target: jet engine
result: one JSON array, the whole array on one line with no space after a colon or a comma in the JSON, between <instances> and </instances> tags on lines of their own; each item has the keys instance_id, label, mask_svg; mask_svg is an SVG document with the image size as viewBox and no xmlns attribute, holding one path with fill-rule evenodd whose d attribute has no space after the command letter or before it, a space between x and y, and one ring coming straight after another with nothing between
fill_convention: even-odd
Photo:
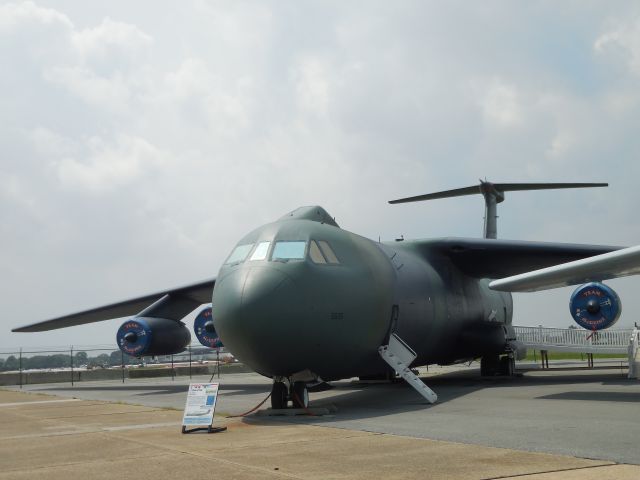
<instances>
[{"instance_id":1,"label":"jet engine","mask_svg":"<svg viewBox=\"0 0 640 480\"><path fill-rule=\"evenodd\" d=\"M620 316L621 312L621 303L619 298L615 291L609 287L599 282L592 282L583 285L576 289L571 296L570 301L570 312L576 323L582 327L589 330L599 330L608 328L615 324Z\"/></svg>"},{"instance_id":2,"label":"jet engine","mask_svg":"<svg viewBox=\"0 0 640 480\"><path fill-rule=\"evenodd\" d=\"M184 323L167 319L150 317L134 317L121 325L117 332L117 343L120 350L127 354L135 357L161 355L170 355L182 352L191 341L191 335Z\"/></svg>"},{"instance_id":3,"label":"jet engine","mask_svg":"<svg viewBox=\"0 0 640 480\"><path fill-rule=\"evenodd\" d=\"M198 314L194 321L194 331L198 340L203 345L210 348L221 348L223 345L215 329L212 314L212 307L207 307Z\"/></svg>"}]
</instances>

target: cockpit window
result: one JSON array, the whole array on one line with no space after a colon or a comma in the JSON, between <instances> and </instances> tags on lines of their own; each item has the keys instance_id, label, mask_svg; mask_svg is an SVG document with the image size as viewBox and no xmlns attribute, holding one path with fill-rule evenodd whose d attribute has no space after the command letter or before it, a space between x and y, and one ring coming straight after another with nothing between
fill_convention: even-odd
<instances>
[{"instance_id":1,"label":"cockpit window","mask_svg":"<svg viewBox=\"0 0 640 480\"><path fill-rule=\"evenodd\" d=\"M272 255L272 260L293 260L304 259L306 243L305 241L283 241L281 242L276 242L274 248Z\"/></svg>"},{"instance_id":2,"label":"cockpit window","mask_svg":"<svg viewBox=\"0 0 640 480\"><path fill-rule=\"evenodd\" d=\"M253 246L253 244L247 244L243 245L239 245L234 249L225 262L225 264L230 264L243 262L246 258Z\"/></svg>"},{"instance_id":3,"label":"cockpit window","mask_svg":"<svg viewBox=\"0 0 640 480\"><path fill-rule=\"evenodd\" d=\"M329 264L338 264L340 263L338 259L329 244L325 241L318 241L319 246L326 259Z\"/></svg>"},{"instance_id":4,"label":"cockpit window","mask_svg":"<svg viewBox=\"0 0 640 480\"><path fill-rule=\"evenodd\" d=\"M263 260L266 258L270 244L271 243L267 241L265 242L260 242L253 253L250 258L250 261Z\"/></svg>"},{"instance_id":5,"label":"cockpit window","mask_svg":"<svg viewBox=\"0 0 640 480\"><path fill-rule=\"evenodd\" d=\"M316 242L312 240L310 242L309 255L312 261L317 264L325 264L327 263Z\"/></svg>"}]
</instances>

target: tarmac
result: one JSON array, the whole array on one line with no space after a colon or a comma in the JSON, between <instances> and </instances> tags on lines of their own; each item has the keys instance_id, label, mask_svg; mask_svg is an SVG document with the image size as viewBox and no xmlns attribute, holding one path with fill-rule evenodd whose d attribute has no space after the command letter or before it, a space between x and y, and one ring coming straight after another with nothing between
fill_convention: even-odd
<instances>
[{"instance_id":1,"label":"tarmac","mask_svg":"<svg viewBox=\"0 0 640 480\"><path fill-rule=\"evenodd\" d=\"M332 390L310 394L312 407L331 406L335 413L322 417L228 417L253 408L268 395L270 381L254 374L223 375L214 426L228 426L226 432L182 434L180 429L188 379L158 379L121 383L114 381L93 382L79 385L30 385L22 389L0 390L0 479L28 479L43 475L50 479L135 477L139 480L203 475L225 479L282 478L315 479L418 478L470 480L516 478L528 480L577 479L640 479L639 426L640 382L627 380L614 368L595 370L526 371L521 378L480 380L474 368L458 370L432 369L420 376L441 395L438 404L426 406L406 384L364 384L349 381L337 382ZM580 453L591 444L599 455ZM210 378L194 377L192 381L206 381Z\"/></svg>"}]
</instances>

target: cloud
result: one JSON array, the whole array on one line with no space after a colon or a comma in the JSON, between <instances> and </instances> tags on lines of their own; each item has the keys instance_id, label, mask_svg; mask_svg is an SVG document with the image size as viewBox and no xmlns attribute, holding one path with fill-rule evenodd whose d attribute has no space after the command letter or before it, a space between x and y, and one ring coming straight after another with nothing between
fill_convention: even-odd
<instances>
[{"instance_id":1,"label":"cloud","mask_svg":"<svg viewBox=\"0 0 640 480\"><path fill-rule=\"evenodd\" d=\"M99 108L109 113L123 114L130 108L132 99L146 85L140 85L140 67L153 44L153 38L134 25L105 18L98 26L91 28L78 28L67 15L53 9L40 7L31 1L0 6L0 35L5 43L6 57L10 62L6 66L10 75L16 75L12 70L25 71L28 65L32 68L30 81L34 82L33 74L39 75L41 79L66 90L72 95L89 106Z\"/></svg>"},{"instance_id":2,"label":"cloud","mask_svg":"<svg viewBox=\"0 0 640 480\"><path fill-rule=\"evenodd\" d=\"M292 70L293 80L295 84L297 102L300 108L319 115L323 115L327 113L330 99L330 79L332 71L331 67L327 65L320 58L305 58Z\"/></svg>"},{"instance_id":3,"label":"cloud","mask_svg":"<svg viewBox=\"0 0 640 480\"><path fill-rule=\"evenodd\" d=\"M615 28L599 36L594 43L594 48L597 54L612 56L622 59L625 61L630 71L636 75L640 75L640 16L635 16L635 18L623 20L619 20Z\"/></svg>"},{"instance_id":4,"label":"cloud","mask_svg":"<svg viewBox=\"0 0 640 480\"><path fill-rule=\"evenodd\" d=\"M86 145L84 149L87 153L86 158L82 160L74 158L63 158L56 166L59 180L64 188L83 190L94 193L101 193L113 190L141 179L143 175L147 175L153 170L161 167L166 155L144 139L121 134L116 137L114 143L108 143L100 137L93 137L86 141Z\"/></svg>"},{"instance_id":5,"label":"cloud","mask_svg":"<svg viewBox=\"0 0 640 480\"><path fill-rule=\"evenodd\" d=\"M482 87L482 95L480 99L480 106L482 110L485 121L489 124L498 127L514 127L522 124L524 119L522 118L524 113L520 105L520 100L518 92L515 86L507 83L499 79L493 79L487 84Z\"/></svg>"},{"instance_id":6,"label":"cloud","mask_svg":"<svg viewBox=\"0 0 640 480\"><path fill-rule=\"evenodd\" d=\"M38 154L45 157L56 158L71 155L77 152L77 147L74 141L54 132L48 128L39 126L32 130L28 135L29 136L33 146Z\"/></svg>"},{"instance_id":7,"label":"cloud","mask_svg":"<svg viewBox=\"0 0 640 480\"><path fill-rule=\"evenodd\" d=\"M41 7L30 1L25 1L0 5L0 33L12 33L30 26L45 27L55 25L61 26L65 28L72 28L72 24L68 16L54 9Z\"/></svg>"},{"instance_id":8,"label":"cloud","mask_svg":"<svg viewBox=\"0 0 640 480\"><path fill-rule=\"evenodd\" d=\"M211 67L202 58L187 58L173 71L164 72L163 80L152 85L143 97L147 107L154 109L160 104L164 110L178 113L184 125L194 124L214 135L235 135L249 126L249 112L253 95L251 78L241 77L230 81Z\"/></svg>"},{"instance_id":9,"label":"cloud","mask_svg":"<svg viewBox=\"0 0 640 480\"><path fill-rule=\"evenodd\" d=\"M152 46L153 38L141 30L137 26L122 22L114 21L107 16L99 26L72 32L72 42L74 46L81 54L84 59L98 58L103 61L118 61L123 57L134 58Z\"/></svg>"},{"instance_id":10,"label":"cloud","mask_svg":"<svg viewBox=\"0 0 640 480\"><path fill-rule=\"evenodd\" d=\"M130 85L127 79L118 73L108 77L98 75L93 71L87 68L79 66L60 66L48 69L44 73L44 77L47 81L62 86L75 96L93 107L97 107L105 111L115 113L124 113L128 111L132 94Z\"/></svg>"}]
</instances>

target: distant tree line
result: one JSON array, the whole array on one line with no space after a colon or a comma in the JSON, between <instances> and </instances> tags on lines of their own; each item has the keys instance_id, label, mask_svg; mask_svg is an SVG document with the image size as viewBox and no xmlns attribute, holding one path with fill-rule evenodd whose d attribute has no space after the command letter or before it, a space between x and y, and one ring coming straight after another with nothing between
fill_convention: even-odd
<instances>
[{"instance_id":1,"label":"distant tree line","mask_svg":"<svg viewBox=\"0 0 640 480\"><path fill-rule=\"evenodd\" d=\"M140 363L139 359L123 354L118 350L110 353L102 353L91 358L85 351L79 351L73 354L73 367L85 366L91 368L103 368L122 365L124 356L124 364L128 365ZM22 357L22 369L40 369L69 368L71 365L71 354L57 353L50 355L38 355L26 357ZM0 358L0 371L11 371L20 369L20 358L14 354L5 358Z\"/></svg>"}]
</instances>

